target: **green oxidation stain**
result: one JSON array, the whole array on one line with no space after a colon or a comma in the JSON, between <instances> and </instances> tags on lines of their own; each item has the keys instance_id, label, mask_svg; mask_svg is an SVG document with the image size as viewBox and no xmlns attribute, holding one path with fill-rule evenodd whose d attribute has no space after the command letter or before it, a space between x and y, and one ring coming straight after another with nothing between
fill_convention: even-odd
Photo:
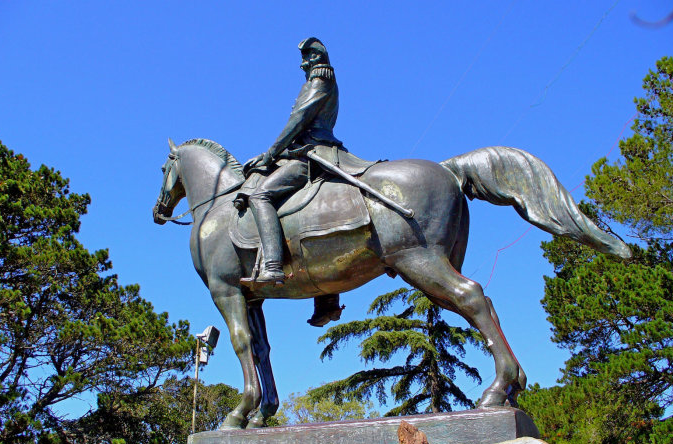
<instances>
[{"instance_id":1,"label":"green oxidation stain","mask_svg":"<svg viewBox=\"0 0 673 444\"><path fill-rule=\"evenodd\" d=\"M351 267L353 263L361 261L370 257L374 256L372 251L364 247L362 247L338 256L334 259L334 263L339 270L342 270Z\"/></svg>"},{"instance_id":2,"label":"green oxidation stain","mask_svg":"<svg viewBox=\"0 0 673 444\"><path fill-rule=\"evenodd\" d=\"M367 263L376 258L375 252L371 249L370 244L372 233L367 229L360 228L356 230L337 233L315 240L301 242L302 254L309 265L308 271L311 276L324 276L328 279L334 279L345 273L358 273L360 267L368 267ZM314 254L319 250L323 254Z\"/></svg>"},{"instance_id":3,"label":"green oxidation stain","mask_svg":"<svg viewBox=\"0 0 673 444\"><path fill-rule=\"evenodd\" d=\"M210 220L203 223L204 224L200 227L199 234L199 235L201 239L205 239L209 237L217 228L219 223L215 220Z\"/></svg>"},{"instance_id":4,"label":"green oxidation stain","mask_svg":"<svg viewBox=\"0 0 673 444\"><path fill-rule=\"evenodd\" d=\"M344 239L344 244L350 244L353 248L340 254L335 256L331 263L336 267L338 273L352 269L362 264L371 258L375 256L374 252L368 247L369 242L371 238L371 232L367 230L363 232L358 230L359 232L351 234L348 239Z\"/></svg>"},{"instance_id":5,"label":"green oxidation stain","mask_svg":"<svg viewBox=\"0 0 673 444\"><path fill-rule=\"evenodd\" d=\"M525 180L520 177L520 173L516 171L506 171L502 172L505 176L501 179L503 184L507 186L510 190L520 195L528 194L531 192L530 185L529 181Z\"/></svg>"},{"instance_id":6,"label":"green oxidation stain","mask_svg":"<svg viewBox=\"0 0 673 444\"><path fill-rule=\"evenodd\" d=\"M388 180L384 180L381 185L380 190L384 195L396 201L402 201L403 195L398 185L393 182Z\"/></svg>"}]
</instances>

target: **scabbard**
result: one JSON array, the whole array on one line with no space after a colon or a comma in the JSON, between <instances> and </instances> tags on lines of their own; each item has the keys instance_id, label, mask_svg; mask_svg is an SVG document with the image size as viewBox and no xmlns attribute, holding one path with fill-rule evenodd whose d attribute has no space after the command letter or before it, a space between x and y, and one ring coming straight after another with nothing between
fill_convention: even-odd
<instances>
[{"instance_id":1,"label":"scabbard","mask_svg":"<svg viewBox=\"0 0 673 444\"><path fill-rule=\"evenodd\" d=\"M382 202L396 210L409 219L414 217L414 211L403 207L389 198L385 196L367 184L357 179L326 160L317 155L314 152L310 151L305 155L309 158L313 160L329 171L341 177L350 183L362 189Z\"/></svg>"}]
</instances>

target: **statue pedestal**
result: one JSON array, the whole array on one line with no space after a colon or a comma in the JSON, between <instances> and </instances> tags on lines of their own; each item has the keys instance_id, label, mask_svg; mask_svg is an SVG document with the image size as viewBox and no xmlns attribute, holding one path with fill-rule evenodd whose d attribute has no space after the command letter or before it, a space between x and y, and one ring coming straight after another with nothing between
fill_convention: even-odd
<instances>
[{"instance_id":1,"label":"statue pedestal","mask_svg":"<svg viewBox=\"0 0 673 444\"><path fill-rule=\"evenodd\" d=\"M300 425L259 429L201 432L189 436L188 444L238 444L249 443L282 444L298 443L305 444L398 444L397 431L402 420L406 421L425 433L430 444L493 444L522 437L539 437L539 433L531 418L518 409L504 408L489 408L447 413L421 415Z\"/></svg>"}]
</instances>

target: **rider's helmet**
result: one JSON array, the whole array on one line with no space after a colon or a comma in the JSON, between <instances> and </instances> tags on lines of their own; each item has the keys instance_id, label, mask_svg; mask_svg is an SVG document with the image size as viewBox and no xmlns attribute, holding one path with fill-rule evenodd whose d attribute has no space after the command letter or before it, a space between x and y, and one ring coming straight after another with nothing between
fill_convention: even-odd
<instances>
[{"instance_id":1,"label":"rider's helmet","mask_svg":"<svg viewBox=\"0 0 673 444\"><path fill-rule=\"evenodd\" d=\"M314 37L309 37L301 42L298 46L299 49L303 54L311 50L313 50L321 54L323 57L322 63L329 64L329 57L326 48L320 40Z\"/></svg>"}]
</instances>

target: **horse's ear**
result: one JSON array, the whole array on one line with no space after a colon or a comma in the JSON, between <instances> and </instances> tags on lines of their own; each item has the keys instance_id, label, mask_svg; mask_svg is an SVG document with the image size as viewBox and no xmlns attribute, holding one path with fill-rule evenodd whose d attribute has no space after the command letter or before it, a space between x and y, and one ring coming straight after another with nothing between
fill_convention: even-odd
<instances>
[{"instance_id":1,"label":"horse's ear","mask_svg":"<svg viewBox=\"0 0 673 444\"><path fill-rule=\"evenodd\" d=\"M177 147L174 142L173 142L171 138L168 138L169 148L170 146L170 151L172 154L176 154L177 152Z\"/></svg>"}]
</instances>

